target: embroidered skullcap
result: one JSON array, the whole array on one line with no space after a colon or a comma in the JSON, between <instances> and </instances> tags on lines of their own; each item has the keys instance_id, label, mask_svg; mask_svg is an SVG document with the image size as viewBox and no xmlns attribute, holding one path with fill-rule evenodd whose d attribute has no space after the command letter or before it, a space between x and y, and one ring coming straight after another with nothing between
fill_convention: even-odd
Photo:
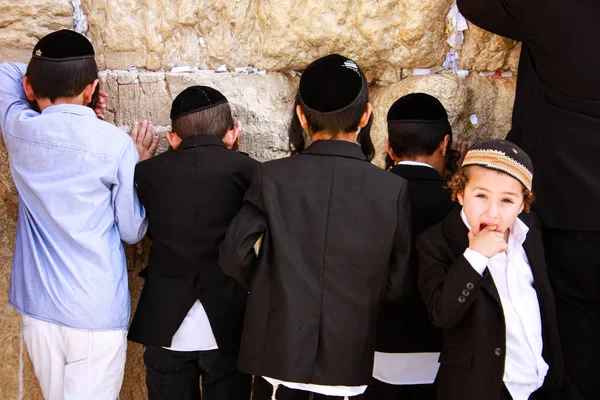
<instances>
[{"instance_id":1,"label":"embroidered skullcap","mask_svg":"<svg viewBox=\"0 0 600 400\"><path fill-rule=\"evenodd\" d=\"M473 165L479 166L503 172L513 177L522 183L527 189L531 190L533 177L533 165L529 156L518 146L508 141L500 139L493 139L478 144L468 151L463 162L462 167Z\"/></svg>"}]
</instances>

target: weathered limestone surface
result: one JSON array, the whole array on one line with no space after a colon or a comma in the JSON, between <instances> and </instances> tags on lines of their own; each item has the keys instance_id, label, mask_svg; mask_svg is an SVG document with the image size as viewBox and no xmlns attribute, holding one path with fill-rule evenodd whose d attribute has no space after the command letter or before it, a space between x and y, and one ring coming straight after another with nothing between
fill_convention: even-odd
<instances>
[{"instance_id":1,"label":"weathered limestone surface","mask_svg":"<svg viewBox=\"0 0 600 400\"><path fill-rule=\"evenodd\" d=\"M517 77L498 79L479 76L479 74L471 74L464 82L468 91L467 102L465 106L464 118L459 119L454 131L462 138L469 141L470 146L480 141L492 138L504 138L510 129L512 118L512 107L514 102ZM469 115L477 115L479 123L475 126L470 125Z\"/></svg>"},{"instance_id":2,"label":"weathered limestone surface","mask_svg":"<svg viewBox=\"0 0 600 400\"><path fill-rule=\"evenodd\" d=\"M60 29L73 29L73 8L69 0L31 0L25 1L3 0L0 4L0 60L28 61L31 56L31 51L39 39L50 32Z\"/></svg>"},{"instance_id":3,"label":"weathered limestone surface","mask_svg":"<svg viewBox=\"0 0 600 400\"><path fill-rule=\"evenodd\" d=\"M229 99L235 119L241 122L243 131L240 141L241 150L262 161L281 157L287 154L287 131L298 80L287 73L269 73L265 76L254 74L224 73L207 74L195 73L156 73L148 72L140 73L104 71L101 75L102 84L109 94L107 113L107 120L123 127L129 127L133 121L147 119L155 125L159 134L169 128L171 122L169 115L172 100L187 87L194 85L203 85L217 88ZM168 145L163 137L160 144L160 150L166 149Z\"/></svg>"},{"instance_id":4,"label":"weathered limestone surface","mask_svg":"<svg viewBox=\"0 0 600 400\"><path fill-rule=\"evenodd\" d=\"M319 2L306 0L247 0L225 1L218 0L134 1L110 0L83 0L83 9L89 18L90 32L102 67L114 69L125 69L131 65L152 70L169 69L177 65L189 65L212 70L223 64L233 67L250 65L269 70L302 69L316 58L336 51L354 59L364 68L395 66L408 68L439 66L443 61L448 48L445 42L444 22L452 0L380 0L376 2L365 0L328 0Z\"/></svg>"},{"instance_id":5,"label":"weathered limestone surface","mask_svg":"<svg viewBox=\"0 0 600 400\"><path fill-rule=\"evenodd\" d=\"M518 64L521 48L520 43L513 40L495 35L470 23L469 28L465 33L465 41L460 56L460 65L461 69L476 71L494 71L498 70L509 71L516 71L518 68Z\"/></svg>"}]
</instances>

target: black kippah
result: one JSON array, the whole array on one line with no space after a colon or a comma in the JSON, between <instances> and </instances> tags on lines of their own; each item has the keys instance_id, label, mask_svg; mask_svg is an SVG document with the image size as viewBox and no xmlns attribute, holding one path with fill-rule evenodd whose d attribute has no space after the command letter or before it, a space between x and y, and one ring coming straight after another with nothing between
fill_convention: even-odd
<instances>
[{"instance_id":1,"label":"black kippah","mask_svg":"<svg viewBox=\"0 0 600 400\"><path fill-rule=\"evenodd\" d=\"M310 64L302 74L299 87L300 98L305 106L314 111L322 113L328 113L337 112L354 104L363 90L367 90L362 72L355 62L338 54L332 54L319 59Z\"/></svg>"},{"instance_id":2,"label":"black kippah","mask_svg":"<svg viewBox=\"0 0 600 400\"><path fill-rule=\"evenodd\" d=\"M401 125L408 130L423 134L428 133L434 135L441 135L451 133L452 129L449 123L447 113L441 102L434 97L424 93L413 93L402 97L393 104L388 112L387 117L388 125L392 124L395 126Z\"/></svg>"},{"instance_id":3,"label":"black kippah","mask_svg":"<svg viewBox=\"0 0 600 400\"><path fill-rule=\"evenodd\" d=\"M60 30L49 34L40 39L33 49L32 58L59 62L64 61L68 61L94 57L95 53L92 45L86 37L76 32L69 30Z\"/></svg>"},{"instance_id":4,"label":"black kippah","mask_svg":"<svg viewBox=\"0 0 600 400\"><path fill-rule=\"evenodd\" d=\"M521 182L527 189L531 190L533 177L533 163L529 156L519 147L513 143L502 139L493 139L478 144L474 146L468 151L463 162L462 167L474 165L496 170L506 173L510 175Z\"/></svg>"},{"instance_id":5,"label":"black kippah","mask_svg":"<svg viewBox=\"0 0 600 400\"><path fill-rule=\"evenodd\" d=\"M170 116L172 121L183 116L196 112L211 108L220 104L227 103L226 97L217 90L206 86L190 86L183 91L173 100Z\"/></svg>"}]
</instances>

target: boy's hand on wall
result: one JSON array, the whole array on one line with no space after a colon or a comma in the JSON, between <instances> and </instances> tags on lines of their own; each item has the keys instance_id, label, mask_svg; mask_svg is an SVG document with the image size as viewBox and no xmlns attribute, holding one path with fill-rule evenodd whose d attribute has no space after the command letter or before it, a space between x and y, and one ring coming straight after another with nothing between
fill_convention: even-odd
<instances>
[{"instance_id":1,"label":"boy's hand on wall","mask_svg":"<svg viewBox=\"0 0 600 400\"><path fill-rule=\"evenodd\" d=\"M105 120L105 118L103 114L102 115L104 109L106 108L106 101L108 97L108 93L104 91L100 90L98 96L98 101L95 108L94 107L94 111L99 119L104 120Z\"/></svg>"},{"instance_id":2,"label":"boy's hand on wall","mask_svg":"<svg viewBox=\"0 0 600 400\"><path fill-rule=\"evenodd\" d=\"M469 249L477 252L488 258L490 258L498 254L498 253L507 251L508 245L503 233L496 231L497 226L489 225L476 234L471 230L468 235L469 241Z\"/></svg>"},{"instance_id":3,"label":"boy's hand on wall","mask_svg":"<svg viewBox=\"0 0 600 400\"><path fill-rule=\"evenodd\" d=\"M159 137L153 134L153 125L144 120L141 124L136 121L133 124L130 135L139 154L141 161L147 160L155 155L158 145Z\"/></svg>"}]
</instances>

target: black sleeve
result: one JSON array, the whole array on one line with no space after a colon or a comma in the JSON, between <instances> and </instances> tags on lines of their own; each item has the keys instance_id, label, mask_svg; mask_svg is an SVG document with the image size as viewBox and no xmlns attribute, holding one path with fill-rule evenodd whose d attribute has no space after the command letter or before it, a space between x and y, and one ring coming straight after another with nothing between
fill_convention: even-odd
<instances>
[{"instance_id":1,"label":"black sleeve","mask_svg":"<svg viewBox=\"0 0 600 400\"><path fill-rule=\"evenodd\" d=\"M266 231L267 225L267 220L264 212L262 200L261 170L259 164L254 174L251 185L244 198L244 203L241 210L233 220L227 232L224 240L219 247L219 263L224 272L238 281L241 285L247 289L249 287L256 264L257 258L253 247L261 235Z\"/></svg>"},{"instance_id":2,"label":"black sleeve","mask_svg":"<svg viewBox=\"0 0 600 400\"><path fill-rule=\"evenodd\" d=\"M134 185L138 199L144 208L147 208L146 204L146 183L147 169L145 164L142 164L146 161L142 161L137 163L134 172ZM151 231L149 227L146 233L147 237L152 240L153 239ZM145 210L146 216L147 219L147 210ZM141 275L142 271L139 276L146 277Z\"/></svg>"},{"instance_id":3,"label":"black sleeve","mask_svg":"<svg viewBox=\"0 0 600 400\"><path fill-rule=\"evenodd\" d=\"M525 20L523 11L525 0L457 0L457 4L460 12L472 23L486 30L499 35L516 40L521 41L525 41L525 31L524 24Z\"/></svg>"},{"instance_id":4,"label":"black sleeve","mask_svg":"<svg viewBox=\"0 0 600 400\"><path fill-rule=\"evenodd\" d=\"M463 255L456 259L451 265L436 245L439 240L446 240L440 235L436 235L430 230L418 236L416 242L416 248L419 267L418 286L427 308L433 325L439 328L446 329L451 328L459 323L464 317L480 292L484 278L474 269Z\"/></svg>"},{"instance_id":5,"label":"black sleeve","mask_svg":"<svg viewBox=\"0 0 600 400\"><path fill-rule=\"evenodd\" d=\"M385 301L394 301L400 297L408 295L407 288L408 284L407 277L412 242L411 241L411 228L410 208L408 194L408 184L405 183L399 193L397 205L397 216L398 220L395 234L394 245L391 256L391 261L386 291L385 292Z\"/></svg>"}]
</instances>

